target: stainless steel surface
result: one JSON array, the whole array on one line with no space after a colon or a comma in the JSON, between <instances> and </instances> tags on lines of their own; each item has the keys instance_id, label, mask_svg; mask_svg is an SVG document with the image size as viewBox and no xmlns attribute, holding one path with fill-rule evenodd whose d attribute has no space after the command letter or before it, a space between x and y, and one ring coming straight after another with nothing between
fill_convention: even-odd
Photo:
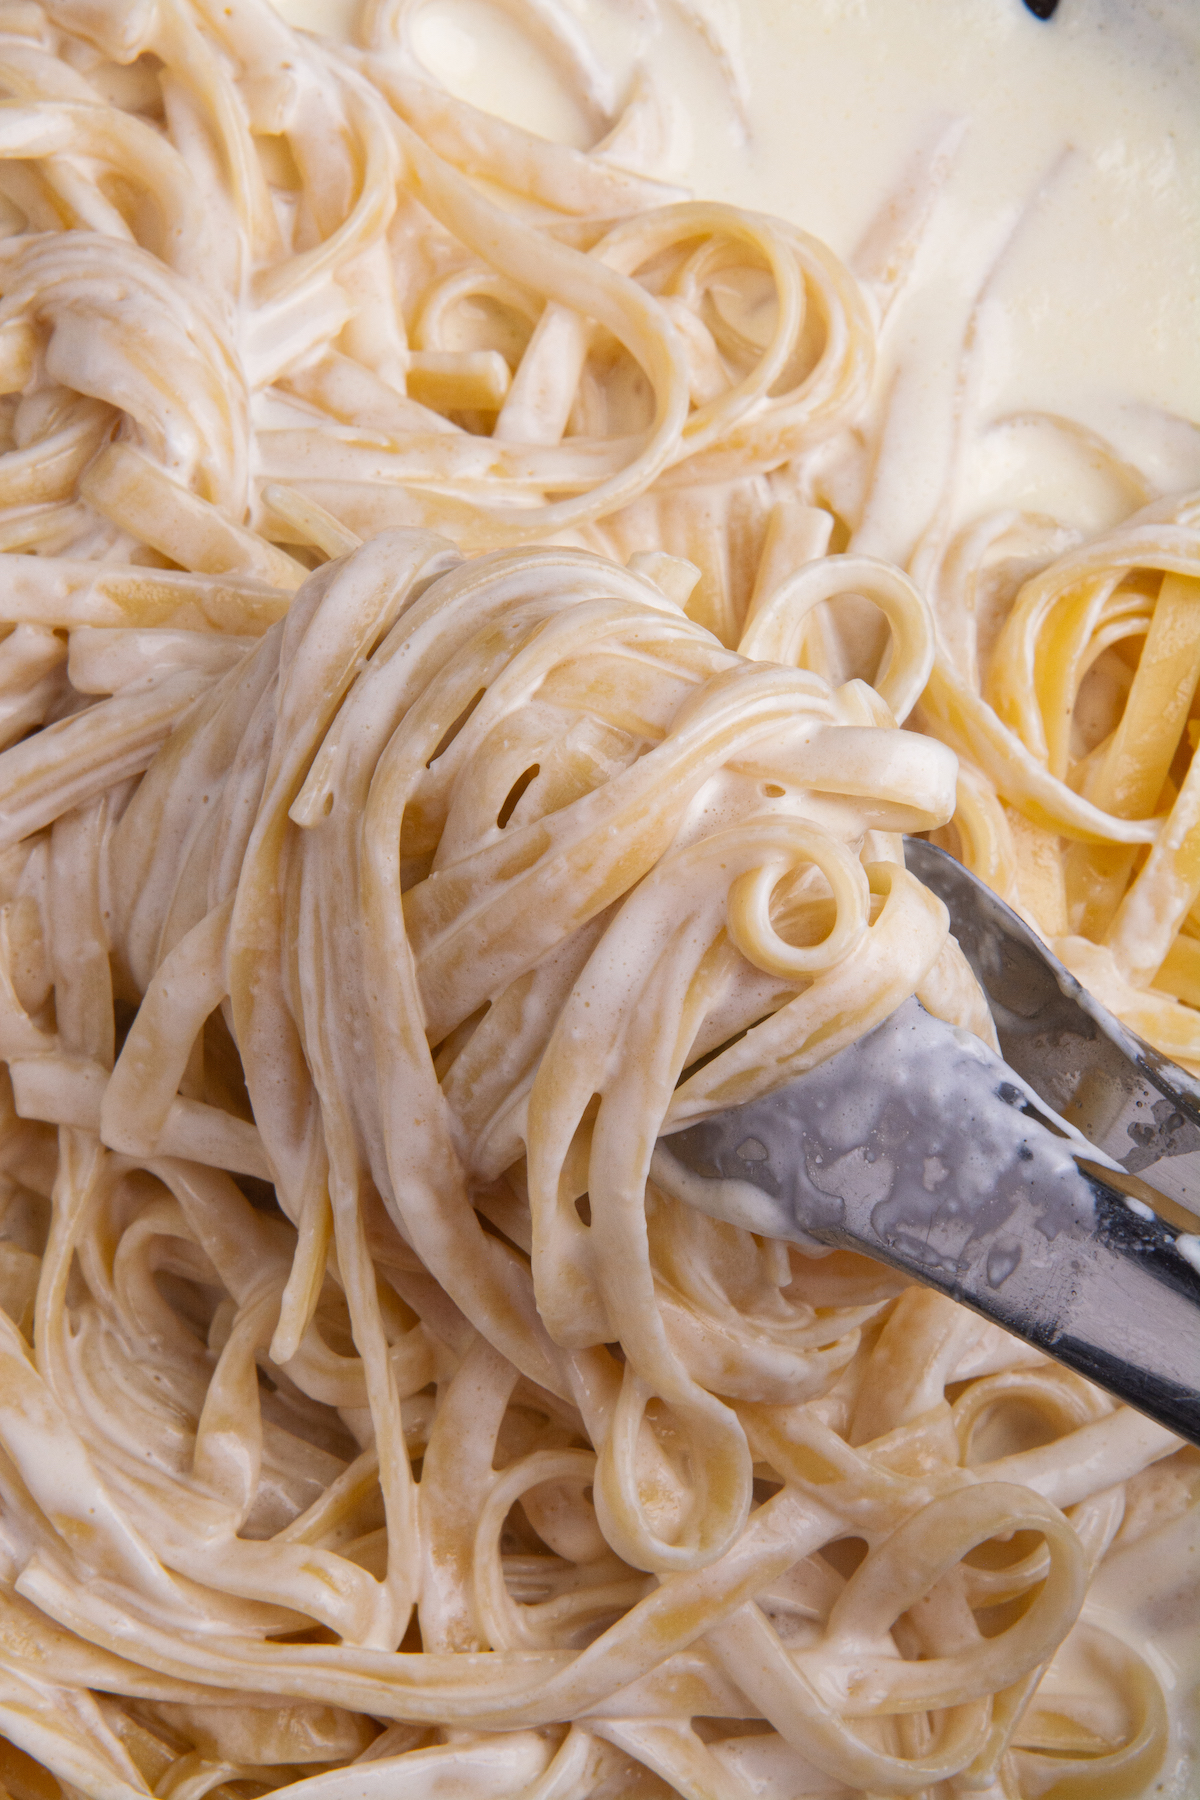
<instances>
[{"instance_id":1,"label":"stainless steel surface","mask_svg":"<svg viewBox=\"0 0 1200 1800\"><path fill-rule=\"evenodd\" d=\"M1092 1122L1101 1151L1153 1183L1169 1170L1180 1199L1196 1197L1200 1112L1197 1083L1153 1052L1095 1004L1018 919L988 892L932 846L909 844L909 866L948 901L955 931L993 1003L1004 1059L909 1001L875 1031L783 1089L757 1102L717 1114L659 1141L652 1170L656 1183L703 1209L773 1236L864 1251L966 1304L1200 1445L1200 1240L1118 1190L1121 1173L1099 1174L1083 1140L1065 1137L1045 1108Z\"/></svg>"},{"instance_id":2,"label":"stainless steel surface","mask_svg":"<svg viewBox=\"0 0 1200 1800\"><path fill-rule=\"evenodd\" d=\"M989 999L1004 1059L1055 1109L1126 1170L1193 1213L1200 1207L1200 1083L1139 1038L1092 997L1011 909L947 853L920 839L905 839L906 866L947 904L955 935Z\"/></svg>"}]
</instances>

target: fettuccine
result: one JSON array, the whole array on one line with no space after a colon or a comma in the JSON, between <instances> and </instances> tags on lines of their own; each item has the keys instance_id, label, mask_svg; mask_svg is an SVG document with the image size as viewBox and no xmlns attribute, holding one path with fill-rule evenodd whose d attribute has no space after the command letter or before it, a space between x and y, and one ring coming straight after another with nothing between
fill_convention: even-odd
<instances>
[{"instance_id":1,"label":"fettuccine","mask_svg":"<svg viewBox=\"0 0 1200 1800\"><path fill-rule=\"evenodd\" d=\"M875 335L887 298L791 224L678 194L654 172L655 94L607 117L577 25L549 4L526 14L608 131L588 154L538 139L445 95L415 61L405 0L374 0L356 47L295 33L261 0L16 0L0 9L0 622L0 1172L0 1779L15 1800L246 1797L287 1786L311 1800L451 1794L513 1800L825 1795L1140 1796L1167 1751L1165 1698L1149 1664L1081 1612L1096 1569L1196 1491L1196 1457L1167 1432L948 1301L846 1252L817 1257L697 1213L654 1187L649 1162L662 1129L769 1091L853 1041L909 998L994 1043L992 1022L939 903L905 870L901 832L935 833L1013 902L1117 1013L1186 1066L1200 1068L1199 502L1158 499L1096 543L1011 514L955 536L933 522L908 572L858 552L852 458L869 459Z\"/></svg>"}]
</instances>

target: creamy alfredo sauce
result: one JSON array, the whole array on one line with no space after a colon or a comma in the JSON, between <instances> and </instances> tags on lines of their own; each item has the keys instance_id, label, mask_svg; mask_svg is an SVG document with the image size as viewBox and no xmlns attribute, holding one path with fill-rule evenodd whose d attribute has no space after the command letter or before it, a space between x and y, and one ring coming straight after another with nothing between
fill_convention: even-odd
<instances>
[{"instance_id":1,"label":"creamy alfredo sauce","mask_svg":"<svg viewBox=\"0 0 1200 1800\"><path fill-rule=\"evenodd\" d=\"M911 270L882 332L880 394L889 396L881 462L856 548L903 563L943 499L957 524L1006 504L1045 512L1089 532L1123 518L1143 496L1200 485L1200 18L1193 0L1062 0L1052 22L1042 25L1016 0L692 0L652 9L629 0L578 0L570 9L615 99L642 63L668 96L669 129L656 172L705 196L782 215L821 236L866 279L879 273L877 227L932 170L944 170L942 190L921 231ZM1109 1561L1091 1591L1087 1612L1134 1645L1155 1666L1173 1712L1173 1749L1151 1792L1185 1800L1200 1763L1200 1518L1196 1509ZM416 21L415 42L429 69L459 96L537 131L583 147L596 139L596 122L500 2L433 0ZM353 33L359 0L276 0L290 22L341 37ZM1087 439L1090 431L1117 450L1116 462Z\"/></svg>"}]
</instances>

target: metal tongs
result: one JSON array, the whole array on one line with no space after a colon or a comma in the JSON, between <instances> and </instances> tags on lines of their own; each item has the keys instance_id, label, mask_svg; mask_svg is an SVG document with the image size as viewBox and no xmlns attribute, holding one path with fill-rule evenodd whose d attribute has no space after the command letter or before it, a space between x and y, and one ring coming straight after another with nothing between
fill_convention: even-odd
<instances>
[{"instance_id":1,"label":"metal tongs","mask_svg":"<svg viewBox=\"0 0 1200 1800\"><path fill-rule=\"evenodd\" d=\"M861 1251L958 1300L1200 1446L1200 1216L1200 1083L1152 1049L1095 1001L1014 912L948 854L921 840L905 839L906 865L948 905L953 932L989 999L1003 1056L909 1000L872 1032L792 1083L761 1100L711 1116L658 1141L651 1174L661 1188L715 1216L804 1245Z\"/></svg>"}]
</instances>

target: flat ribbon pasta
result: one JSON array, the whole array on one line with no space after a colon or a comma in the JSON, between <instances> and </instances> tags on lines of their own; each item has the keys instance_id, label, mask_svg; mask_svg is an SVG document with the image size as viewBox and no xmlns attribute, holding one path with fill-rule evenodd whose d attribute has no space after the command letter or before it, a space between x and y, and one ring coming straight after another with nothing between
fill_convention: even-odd
<instances>
[{"instance_id":1,"label":"flat ribbon pasta","mask_svg":"<svg viewBox=\"0 0 1200 1800\"><path fill-rule=\"evenodd\" d=\"M23 0L0 19L0 1780L14 1800L462 1794L497 1800L950 1792L1137 1796L1163 1763L1169 1727L1155 1673L1087 1614L1089 1580L1197 1498L1194 1459L1167 1433L948 1301L846 1252L816 1256L689 1208L655 1185L659 1133L778 1087L865 1033L909 997L991 1041L992 1022L939 903L905 870L900 832L942 832L1152 1039L1192 1061L1194 860L1195 508L1160 501L1096 545L1030 525L1037 554L990 640L971 621L1011 525L984 521L907 573L856 549L879 431L874 349L925 201L872 240L885 278L866 288L796 225L686 195L665 178L666 114L646 75L621 102L570 7L544 0L508 7L561 75L597 137L591 151L550 144L450 97L420 64L416 3L372 0L353 47L290 29L264 0ZM715 22L691 20L723 80L737 71Z\"/></svg>"}]
</instances>

